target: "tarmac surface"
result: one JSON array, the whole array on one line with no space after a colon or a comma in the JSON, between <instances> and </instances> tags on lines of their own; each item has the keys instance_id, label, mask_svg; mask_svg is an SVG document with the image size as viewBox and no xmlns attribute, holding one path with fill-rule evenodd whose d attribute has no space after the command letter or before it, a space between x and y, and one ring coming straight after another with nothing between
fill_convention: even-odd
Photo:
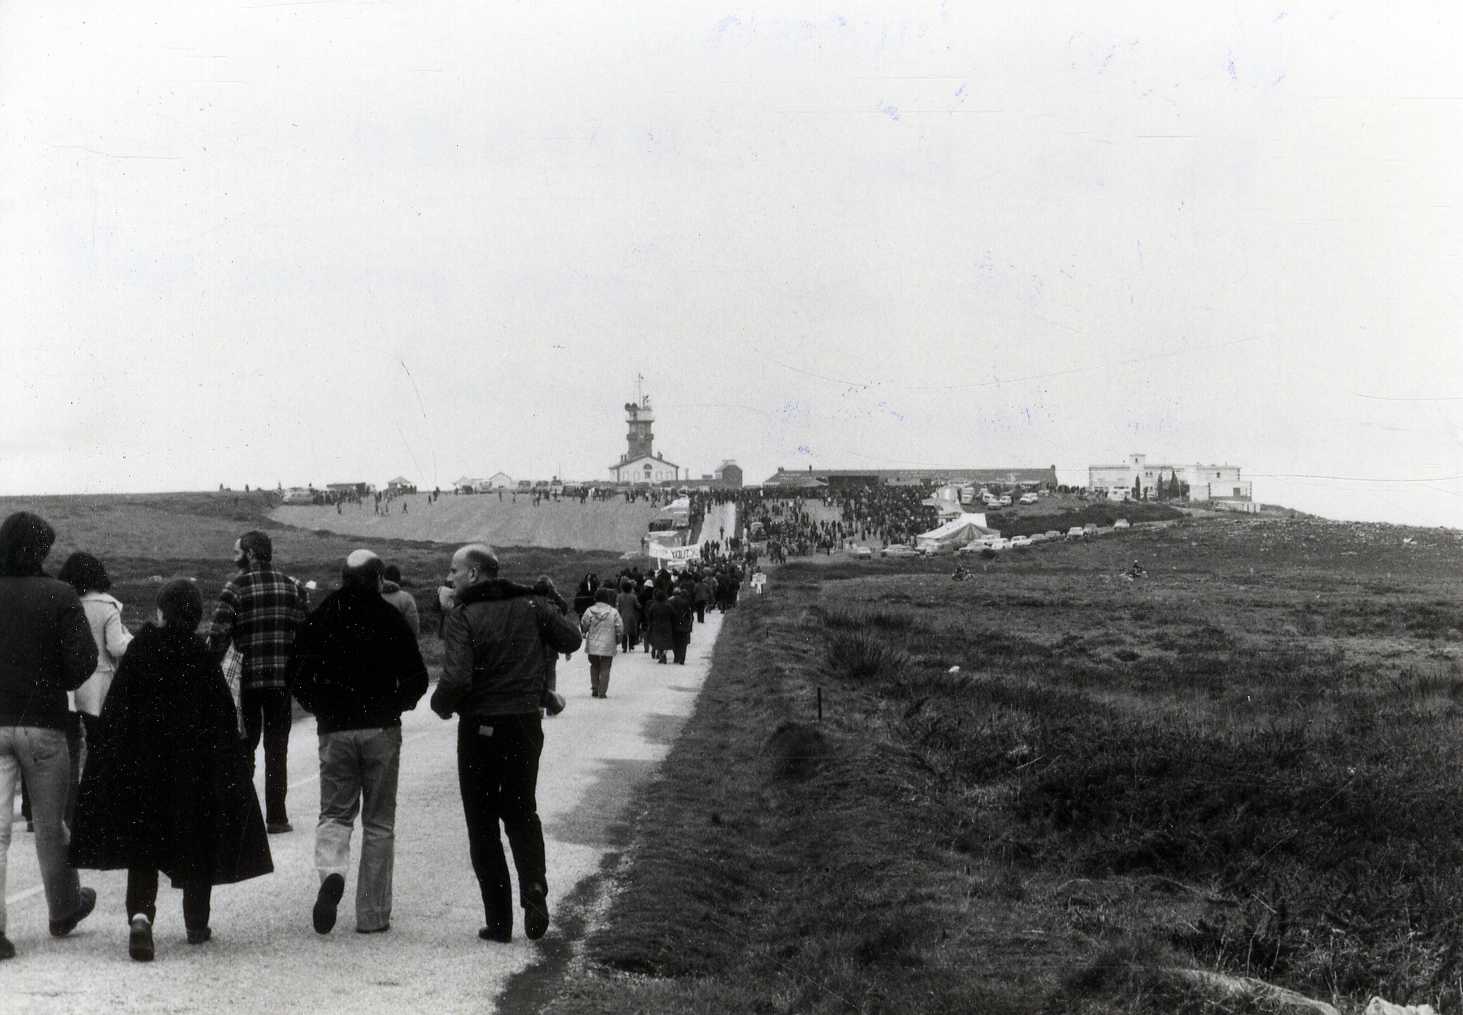
<instances>
[{"instance_id":1,"label":"tarmac surface","mask_svg":"<svg viewBox=\"0 0 1463 1015\"><path fill-rule=\"evenodd\" d=\"M124 871L82 871L82 882L98 890L98 909L66 939L50 938L32 838L17 818L8 861L8 934L19 955L0 965L4 1012L223 1012L493 1012L509 979L574 946L583 929L570 940L557 918L565 899L598 872L637 785L653 773L692 710L707 672L721 617L712 612L693 634L686 666L657 665L643 651L615 657L607 699L590 699L587 656L581 651L558 665L558 688L569 700L565 712L546 721L537 797L545 829L552 923L542 942L522 937L522 910L515 911L514 940L507 945L482 942L475 935L484 922L478 886L472 874L456 776L456 720L440 721L423 703L403 719L403 745L398 798L393 916L389 932L370 935L354 933L354 868L349 876L336 927L330 935L316 935L309 919L319 880L313 866L314 824L319 811L317 743L313 720L298 722L291 736L289 809L294 832L269 837L276 871L267 877L214 889L211 942L191 947L184 939L180 894L162 879L155 930L156 961L142 964L128 958ZM352 866L358 861L359 830L352 840ZM256 786L262 798L262 749Z\"/></svg>"}]
</instances>

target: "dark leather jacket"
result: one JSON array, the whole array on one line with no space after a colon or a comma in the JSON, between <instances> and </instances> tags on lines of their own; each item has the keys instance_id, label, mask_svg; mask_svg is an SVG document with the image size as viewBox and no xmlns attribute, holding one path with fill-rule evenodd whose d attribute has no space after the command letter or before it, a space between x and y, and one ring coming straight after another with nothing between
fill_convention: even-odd
<instances>
[{"instance_id":1,"label":"dark leather jacket","mask_svg":"<svg viewBox=\"0 0 1463 1015\"><path fill-rule=\"evenodd\" d=\"M464 717L535 714L540 709L545 682L544 645L558 652L573 652L581 646L581 634L572 622L528 587L495 577L468 588L448 615L443 629L444 653L442 673L431 699L432 710L445 719L454 713Z\"/></svg>"}]
</instances>

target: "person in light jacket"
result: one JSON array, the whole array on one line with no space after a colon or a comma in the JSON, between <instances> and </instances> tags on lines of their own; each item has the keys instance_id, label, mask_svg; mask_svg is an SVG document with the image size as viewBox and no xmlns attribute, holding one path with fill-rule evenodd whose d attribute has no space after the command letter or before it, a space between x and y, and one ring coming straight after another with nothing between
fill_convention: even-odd
<instances>
[{"instance_id":1,"label":"person in light jacket","mask_svg":"<svg viewBox=\"0 0 1463 1015\"><path fill-rule=\"evenodd\" d=\"M606 699L613 657L624 635L625 624L615 603L615 593L609 586L597 591L595 602L584 611L579 625L584 636L584 646L589 657L592 697Z\"/></svg>"},{"instance_id":2,"label":"person in light jacket","mask_svg":"<svg viewBox=\"0 0 1463 1015\"><path fill-rule=\"evenodd\" d=\"M73 693L76 726L74 738L68 730L68 743L71 749L71 785L66 811L68 826L73 823L83 759L80 747L84 738L88 758L95 750L98 742L102 707L115 675L116 668L132 639L132 635L122 621L122 604L107 593L111 586L110 578L101 562L91 554L77 551L68 557L58 574L58 579L72 586L79 596L98 654L97 666L90 677Z\"/></svg>"}]
</instances>

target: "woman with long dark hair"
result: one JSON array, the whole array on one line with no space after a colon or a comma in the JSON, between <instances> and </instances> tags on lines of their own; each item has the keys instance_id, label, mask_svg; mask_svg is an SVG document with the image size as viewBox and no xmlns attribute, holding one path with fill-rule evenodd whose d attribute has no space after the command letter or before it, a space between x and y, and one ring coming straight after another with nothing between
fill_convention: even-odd
<instances>
[{"instance_id":1,"label":"woman with long dark hair","mask_svg":"<svg viewBox=\"0 0 1463 1015\"><path fill-rule=\"evenodd\" d=\"M159 872L183 890L183 914L189 944L208 942L212 886L258 877L273 870L262 816L230 696L218 662L196 631L203 614L202 598L192 582L179 579L164 586L157 598L157 626L145 626L132 641L118 668L102 709L100 743L83 776L70 860L79 868L126 869L130 956L137 961L151 961Z\"/></svg>"}]
</instances>

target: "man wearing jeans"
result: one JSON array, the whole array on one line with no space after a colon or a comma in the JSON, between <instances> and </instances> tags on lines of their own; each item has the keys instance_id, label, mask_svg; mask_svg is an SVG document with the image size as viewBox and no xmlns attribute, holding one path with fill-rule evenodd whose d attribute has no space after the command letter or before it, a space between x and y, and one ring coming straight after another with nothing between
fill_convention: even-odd
<instances>
[{"instance_id":1,"label":"man wearing jeans","mask_svg":"<svg viewBox=\"0 0 1463 1015\"><path fill-rule=\"evenodd\" d=\"M536 781L543 738L541 705L545 688L544 652L572 652L582 644L579 631L562 613L527 587L498 578L499 562L493 550L484 544L469 544L454 553L449 574L455 601L444 622L444 668L431 701L432 710L445 720L458 713L458 769L472 864L479 883L486 919L478 937L487 941L510 942L513 923L511 885L499 828L500 821L512 848L527 938L539 939L548 928L546 864L542 828L536 807Z\"/></svg>"},{"instance_id":2,"label":"man wearing jeans","mask_svg":"<svg viewBox=\"0 0 1463 1015\"><path fill-rule=\"evenodd\" d=\"M67 694L81 685L96 668L97 650L78 597L69 585L47 577L41 568L56 538L53 528L41 518L28 512L17 512L0 523L0 960L14 957L16 950L5 935L6 868L13 820L13 800L22 772L30 791L37 853L53 936L65 936L94 909L96 891L80 886L77 873L67 862L69 832L63 818L70 786L70 760L66 731L69 720Z\"/></svg>"},{"instance_id":3,"label":"man wearing jeans","mask_svg":"<svg viewBox=\"0 0 1463 1015\"><path fill-rule=\"evenodd\" d=\"M296 630L305 618L307 604L305 591L297 581L272 568L272 542L264 532L250 531L234 543L234 559L240 573L222 589L208 635L210 648L222 658L231 642L242 656L240 703L252 761L262 738L264 743L266 828L270 835L292 831L286 810L288 742L292 718L289 692L286 688L285 672Z\"/></svg>"},{"instance_id":4,"label":"man wearing jeans","mask_svg":"<svg viewBox=\"0 0 1463 1015\"><path fill-rule=\"evenodd\" d=\"M403 615L382 594L384 564L371 550L359 549L347 556L340 590L329 596L298 630L287 671L288 687L302 706L316 716L319 745L321 805L314 854L320 885L312 915L314 929L323 935L333 929L348 870L351 837L356 813L361 815L362 837L356 896L356 931L367 934L389 930L391 912L395 810L401 743L401 713L413 708L428 688L428 677L415 637Z\"/></svg>"}]
</instances>

